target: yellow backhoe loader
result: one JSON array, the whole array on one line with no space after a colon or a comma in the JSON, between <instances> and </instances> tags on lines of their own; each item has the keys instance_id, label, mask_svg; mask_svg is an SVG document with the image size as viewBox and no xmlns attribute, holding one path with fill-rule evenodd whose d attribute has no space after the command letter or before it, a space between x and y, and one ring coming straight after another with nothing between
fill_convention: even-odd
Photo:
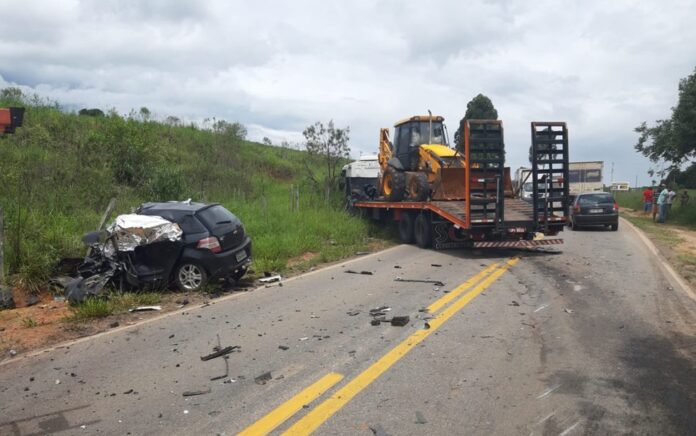
<instances>
[{"instance_id":1,"label":"yellow backhoe loader","mask_svg":"<svg viewBox=\"0 0 696 436\"><path fill-rule=\"evenodd\" d=\"M438 200L463 200L465 196L464 188L465 168L466 163L463 155L448 145L447 133L443 117L432 115L429 110L429 115L412 116L396 123L393 141L389 140L389 129L383 128L380 132L380 143L379 162L381 170L380 191L385 200L394 202L405 200L409 201Z\"/></svg>"}]
</instances>

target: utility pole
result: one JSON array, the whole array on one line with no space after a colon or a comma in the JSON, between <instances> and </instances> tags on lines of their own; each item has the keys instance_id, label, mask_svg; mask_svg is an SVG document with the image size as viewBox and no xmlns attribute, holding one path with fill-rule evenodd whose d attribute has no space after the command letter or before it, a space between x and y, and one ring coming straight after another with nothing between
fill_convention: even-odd
<instances>
[{"instance_id":1,"label":"utility pole","mask_svg":"<svg viewBox=\"0 0 696 436\"><path fill-rule=\"evenodd\" d=\"M610 186L613 185L614 179L614 163L612 160L611 165L611 175Z\"/></svg>"}]
</instances>

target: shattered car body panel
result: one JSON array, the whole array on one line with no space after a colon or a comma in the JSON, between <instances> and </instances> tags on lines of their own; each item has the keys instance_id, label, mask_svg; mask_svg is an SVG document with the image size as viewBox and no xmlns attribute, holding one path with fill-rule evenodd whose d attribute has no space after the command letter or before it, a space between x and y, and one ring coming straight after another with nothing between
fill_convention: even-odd
<instances>
[{"instance_id":1,"label":"shattered car body panel","mask_svg":"<svg viewBox=\"0 0 696 436\"><path fill-rule=\"evenodd\" d=\"M107 234L114 239L115 244L104 244L103 249L106 255L113 255L115 251L123 252L130 251L134 251L136 247L147 245L162 241L180 241L183 233L179 225L175 223L158 216L153 216L133 214L119 215L114 222L107 229Z\"/></svg>"}]
</instances>

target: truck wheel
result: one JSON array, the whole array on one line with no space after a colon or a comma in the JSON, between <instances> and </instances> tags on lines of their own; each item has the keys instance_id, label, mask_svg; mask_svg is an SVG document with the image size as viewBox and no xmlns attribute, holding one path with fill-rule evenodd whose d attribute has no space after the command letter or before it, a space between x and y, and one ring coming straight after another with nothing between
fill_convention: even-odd
<instances>
[{"instance_id":1,"label":"truck wheel","mask_svg":"<svg viewBox=\"0 0 696 436\"><path fill-rule=\"evenodd\" d=\"M426 174L418 172L407 173L407 185L406 189L407 193L407 198L412 201L423 201L428 197L430 189Z\"/></svg>"},{"instance_id":2,"label":"truck wheel","mask_svg":"<svg viewBox=\"0 0 696 436\"><path fill-rule=\"evenodd\" d=\"M400 238L402 243L409 244L413 242L414 236L414 218L412 214L408 212L401 213L401 217L398 223L398 229Z\"/></svg>"},{"instance_id":3,"label":"truck wheel","mask_svg":"<svg viewBox=\"0 0 696 436\"><path fill-rule=\"evenodd\" d=\"M429 248L432 243L432 230L431 221L427 213L421 213L415 218L414 229L415 240L417 245L422 248Z\"/></svg>"},{"instance_id":4,"label":"truck wheel","mask_svg":"<svg viewBox=\"0 0 696 436\"><path fill-rule=\"evenodd\" d=\"M403 172L399 171L389 165L384 172L382 182L382 190L386 200L395 202L403 199L405 191L405 176Z\"/></svg>"},{"instance_id":5,"label":"truck wheel","mask_svg":"<svg viewBox=\"0 0 696 436\"><path fill-rule=\"evenodd\" d=\"M185 262L178 266L175 273L175 280L178 288L185 292L197 291L204 287L207 282L207 274L205 270L197 264Z\"/></svg>"}]
</instances>

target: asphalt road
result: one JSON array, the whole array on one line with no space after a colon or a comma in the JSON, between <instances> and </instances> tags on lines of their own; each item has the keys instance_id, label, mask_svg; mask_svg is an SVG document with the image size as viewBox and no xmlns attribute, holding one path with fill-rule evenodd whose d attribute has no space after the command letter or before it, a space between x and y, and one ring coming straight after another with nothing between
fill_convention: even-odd
<instances>
[{"instance_id":1,"label":"asphalt road","mask_svg":"<svg viewBox=\"0 0 696 436\"><path fill-rule=\"evenodd\" d=\"M412 246L400 246L286 281L281 287L264 288L123 329L0 366L0 435L48 434L189 435L260 433L372 435L445 434L577 435L582 434L696 434L696 303L671 284L636 235L625 226L617 232L601 231L565 232L562 253L519 251L425 251ZM371 325L369 309L388 305L387 317L409 315L407 326ZM228 356L229 376L212 382L210 378L225 374L224 359L201 360L217 343L218 334L222 346L235 345L242 347ZM398 278L442 280L443 285L394 281ZM186 391L201 391L201 395L183 396ZM270 371L270 380L254 380ZM371 275L347 273L370 270Z\"/></svg>"}]
</instances>

